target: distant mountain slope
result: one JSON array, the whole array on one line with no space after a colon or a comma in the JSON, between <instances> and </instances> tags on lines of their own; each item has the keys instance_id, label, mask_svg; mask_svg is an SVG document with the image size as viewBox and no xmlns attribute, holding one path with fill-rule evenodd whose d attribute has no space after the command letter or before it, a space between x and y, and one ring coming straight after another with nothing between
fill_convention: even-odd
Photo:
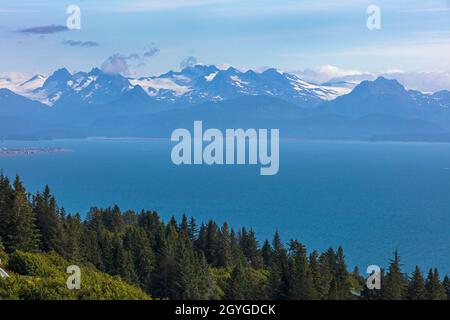
<instances>
[{"instance_id":1,"label":"distant mountain slope","mask_svg":"<svg viewBox=\"0 0 450 320\"><path fill-rule=\"evenodd\" d=\"M349 90L342 91L342 88L325 87L305 82L295 75L281 72L275 69L269 69L261 73L250 70L243 72L231 67L225 70L219 69L215 66L196 65L196 66L186 68L179 72L172 71L157 77L143 78L136 80L131 80L132 83L142 85L148 93L158 99L174 102L196 103L208 101L221 101L244 96L264 95L283 99L301 106L309 107L317 105L322 100L331 99Z\"/></svg>"},{"instance_id":2,"label":"distant mountain slope","mask_svg":"<svg viewBox=\"0 0 450 320\"><path fill-rule=\"evenodd\" d=\"M406 90L397 80L390 80L380 77L374 81L364 81L353 89L351 93L337 98L333 101L324 104L321 106L329 112L353 118L371 115L379 115L392 116L409 119L415 119L434 122L445 128L450 129L450 91L441 91L434 94L425 94L418 91Z\"/></svg>"},{"instance_id":3,"label":"distant mountain slope","mask_svg":"<svg viewBox=\"0 0 450 320\"><path fill-rule=\"evenodd\" d=\"M150 113L138 115L118 116L111 115L97 118L90 126L88 136L95 136L103 135L112 136L170 137L171 132L177 128L185 128L192 129L194 120L202 120L204 128L217 128L221 129L232 128L278 128L282 137L287 138L320 139L327 139L396 140L400 137L407 140L433 140L435 136L441 140L446 139L448 131L436 124L425 120L404 118L393 115L373 114L356 117L350 117L329 112L320 108L312 109L304 109L281 99L261 96L251 96L216 102L209 102L182 109L175 109L154 113Z\"/></svg>"},{"instance_id":4,"label":"distant mountain slope","mask_svg":"<svg viewBox=\"0 0 450 320\"><path fill-rule=\"evenodd\" d=\"M0 117L10 116L19 116L35 114L40 112L44 112L48 108L39 102L31 100L27 98L17 94L8 89L0 88Z\"/></svg>"},{"instance_id":5,"label":"distant mountain slope","mask_svg":"<svg viewBox=\"0 0 450 320\"><path fill-rule=\"evenodd\" d=\"M223 71L215 66L195 65L179 71L170 71L159 76L135 78L126 78L117 74L108 74L97 68L93 69L89 72L79 72L72 74L65 68L58 69L47 78L38 75L22 83L16 85L8 84L8 88L17 93L51 106L79 105L84 104L92 105L109 103L121 98L126 93L137 86L141 86L148 97L148 102L155 101L160 101L170 104L195 104L208 101L221 101L244 96L264 95L280 98L304 107L310 107L315 106L323 100L329 100L347 92L351 89L340 87L331 87L315 85L302 80L296 75L269 69L261 73L250 70L243 72L231 67Z\"/></svg>"},{"instance_id":6,"label":"distant mountain slope","mask_svg":"<svg viewBox=\"0 0 450 320\"><path fill-rule=\"evenodd\" d=\"M328 86L320 86L306 82L294 75L271 69L258 73L251 70L243 72L231 67L225 70L212 66L195 65L179 71L171 71L158 76L134 79L108 74L96 68L88 72L79 72L72 74L65 68L57 70L48 79L39 76L20 83L28 88L24 97L7 89L0 89L0 138L7 139L24 139L102 136L168 137L173 129L180 127L191 127L193 120L203 120L208 127L229 128L239 127L248 128L281 128L283 137L315 139L356 139L450 141L450 91L440 91L432 94L406 89L397 81L380 77L373 81L364 81L356 86L333 82ZM43 83L35 89L36 83ZM345 86L347 94L341 91Z\"/></svg>"}]
</instances>

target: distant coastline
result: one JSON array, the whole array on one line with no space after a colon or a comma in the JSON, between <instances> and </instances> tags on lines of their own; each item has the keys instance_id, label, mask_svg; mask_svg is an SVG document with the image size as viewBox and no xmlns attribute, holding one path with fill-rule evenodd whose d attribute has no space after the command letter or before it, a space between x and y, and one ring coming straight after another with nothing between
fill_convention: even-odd
<instances>
[{"instance_id":1,"label":"distant coastline","mask_svg":"<svg viewBox=\"0 0 450 320\"><path fill-rule=\"evenodd\" d=\"M346 139L344 138L334 139L330 138L326 138L280 137L280 141L291 141L314 142L341 143L388 143L397 144L395 143L428 144L450 144L450 137L447 139L436 140L418 139L379 139L371 137L365 139L351 138ZM125 140L142 141L170 141L170 136L157 136L153 137L149 136L90 136L88 137L55 138L48 138L28 139L24 138L18 139L13 138L9 139L1 139L0 143L5 142L30 142L28 143L41 142L45 143L50 142L54 142L61 143L73 141L121 141ZM32 147L28 148L5 148L0 146L0 154L5 149L11 150L26 149L28 150L33 149L63 149L55 153L71 151L63 148L36 148Z\"/></svg>"},{"instance_id":2,"label":"distant coastline","mask_svg":"<svg viewBox=\"0 0 450 320\"><path fill-rule=\"evenodd\" d=\"M41 154L58 153L67 152L68 150L63 148L57 147L40 147L18 148L10 148L0 147L0 157L3 156L12 156L33 155Z\"/></svg>"}]
</instances>

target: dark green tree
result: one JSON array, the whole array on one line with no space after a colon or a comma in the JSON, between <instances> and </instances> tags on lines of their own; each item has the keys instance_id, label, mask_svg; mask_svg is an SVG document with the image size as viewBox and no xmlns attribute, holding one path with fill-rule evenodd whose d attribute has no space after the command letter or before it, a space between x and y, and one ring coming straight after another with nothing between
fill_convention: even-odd
<instances>
[{"instance_id":1,"label":"dark green tree","mask_svg":"<svg viewBox=\"0 0 450 320\"><path fill-rule=\"evenodd\" d=\"M36 251L39 247L39 234L36 225L36 217L28 200L27 193L18 176L16 176L14 183L14 189L12 193L12 199L11 208L3 213L1 224L3 225L3 232L7 233L2 236L4 244L8 252L11 252L16 250L31 251Z\"/></svg>"},{"instance_id":2,"label":"dark green tree","mask_svg":"<svg viewBox=\"0 0 450 320\"><path fill-rule=\"evenodd\" d=\"M64 250L63 256L68 259L75 262L79 262L83 261L82 244L84 229L81 221L81 217L77 214L75 216L68 215L63 218L64 237L64 241L63 246L64 246Z\"/></svg>"},{"instance_id":3,"label":"dark green tree","mask_svg":"<svg viewBox=\"0 0 450 320\"><path fill-rule=\"evenodd\" d=\"M262 268L263 264L263 260L261 254L254 230L252 228L248 233L244 227L241 232L240 242L240 246L243 253L247 261L252 267L257 268Z\"/></svg>"},{"instance_id":4,"label":"dark green tree","mask_svg":"<svg viewBox=\"0 0 450 320\"><path fill-rule=\"evenodd\" d=\"M439 273L437 269L430 269L427 277L425 286L426 288L427 294L427 298L430 300L445 300L447 299L447 295L444 287L440 281L440 278Z\"/></svg>"},{"instance_id":5,"label":"dark green tree","mask_svg":"<svg viewBox=\"0 0 450 320\"><path fill-rule=\"evenodd\" d=\"M262 247L261 252L262 257L263 261L264 267L269 268L272 264L272 256L273 254L272 249L268 240L265 240Z\"/></svg>"},{"instance_id":6,"label":"dark green tree","mask_svg":"<svg viewBox=\"0 0 450 320\"><path fill-rule=\"evenodd\" d=\"M401 268L400 257L397 250L394 253L394 258L390 262L389 268L383 283L382 284L382 296L384 300L401 300L405 297L407 289L407 281L406 276L402 273Z\"/></svg>"},{"instance_id":7,"label":"dark green tree","mask_svg":"<svg viewBox=\"0 0 450 320\"><path fill-rule=\"evenodd\" d=\"M314 283L314 277L310 269L307 256L306 248L296 240L292 240L289 245L290 261L289 272L290 276L289 287L289 299L300 300L312 300L318 298Z\"/></svg>"},{"instance_id":8,"label":"dark green tree","mask_svg":"<svg viewBox=\"0 0 450 320\"><path fill-rule=\"evenodd\" d=\"M342 247L339 247L337 252L336 261L334 272L337 294L337 299L344 300L351 298L351 287L350 278L345 261L344 254Z\"/></svg>"},{"instance_id":9,"label":"dark green tree","mask_svg":"<svg viewBox=\"0 0 450 320\"><path fill-rule=\"evenodd\" d=\"M407 299L412 300L426 300L427 298L427 291L425 285L425 281L422 273L419 267L417 265L408 284Z\"/></svg>"},{"instance_id":10,"label":"dark green tree","mask_svg":"<svg viewBox=\"0 0 450 320\"><path fill-rule=\"evenodd\" d=\"M179 228L179 232L184 236L189 237L189 224L187 218L187 217L184 213L182 216L181 222Z\"/></svg>"},{"instance_id":11,"label":"dark green tree","mask_svg":"<svg viewBox=\"0 0 450 320\"><path fill-rule=\"evenodd\" d=\"M9 229L13 227L10 223L12 213L11 212L13 206L14 196L13 190L10 184L8 177L4 176L3 171L0 171L0 223L0 238L6 239L6 237L13 231Z\"/></svg>"},{"instance_id":12,"label":"dark green tree","mask_svg":"<svg viewBox=\"0 0 450 320\"><path fill-rule=\"evenodd\" d=\"M282 244L280 237L278 232L276 232L274 237L273 244L273 253L272 264L270 268L270 273L268 281L269 294L272 299L279 300L284 300L289 298L288 294L290 285L289 282L290 278L289 269L289 261L288 256L286 250Z\"/></svg>"},{"instance_id":13,"label":"dark green tree","mask_svg":"<svg viewBox=\"0 0 450 320\"><path fill-rule=\"evenodd\" d=\"M443 283L444 288L446 292L447 298L449 301L450 299L450 279L448 275L447 274L444 278Z\"/></svg>"},{"instance_id":14,"label":"dark green tree","mask_svg":"<svg viewBox=\"0 0 450 320\"><path fill-rule=\"evenodd\" d=\"M177 249L180 240L179 235L176 229L173 225L167 225L165 235L160 241L160 246L156 252L156 260L152 291L152 296L163 298L176 299L179 295L178 289L179 287L179 280L177 276L177 270L178 266L177 261Z\"/></svg>"},{"instance_id":15,"label":"dark green tree","mask_svg":"<svg viewBox=\"0 0 450 320\"><path fill-rule=\"evenodd\" d=\"M227 283L225 298L231 300L240 300L251 299L250 295L252 290L251 288L252 286L250 280L249 270L244 261L239 261L233 270L230 278Z\"/></svg>"},{"instance_id":16,"label":"dark green tree","mask_svg":"<svg viewBox=\"0 0 450 320\"><path fill-rule=\"evenodd\" d=\"M219 249L220 245L220 236L219 229L217 225L214 221L210 220L207 225L206 232L206 247L205 256L208 262L212 265L216 267L220 266L218 258Z\"/></svg>"},{"instance_id":17,"label":"dark green tree","mask_svg":"<svg viewBox=\"0 0 450 320\"><path fill-rule=\"evenodd\" d=\"M147 292L151 292L152 288L153 273L155 268L155 257L146 234L144 230L136 225L132 225L127 230L124 237L124 247L129 253L137 278L137 284Z\"/></svg>"},{"instance_id":18,"label":"dark green tree","mask_svg":"<svg viewBox=\"0 0 450 320\"><path fill-rule=\"evenodd\" d=\"M123 242L120 236L116 234L112 239L112 259L111 268L109 272L114 275L118 275L122 277L121 278L130 283L137 283L137 277L131 255L124 247Z\"/></svg>"},{"instance_id":19,"label":"dark green tree","mask_svg":"<svg viewBox=\"0 0 450 320\"><path fill-rule=\"evenodd\" d=\"M188 224L188 229L189 237L192 243L193 242L194 242L197 236L198 232L196 222L194 218L195 217L191 217Z\"/></svg>"},{"instance_id":20,"label":"dark green tree","mask_svg":"<svg viewBox=\"0 0 450 320\"><path fill-rule=\"evenodd\" d=\"M231 266L232 264L232 244L231 244L229 231L228 224L225 222L222 227L220 233L220 244L218 252L219 256L218 257L218 265L221 267L227 268Z\"/></svg>"},{"instance_id":21,"label":"dark green tree","mask_svg":"<svg viewBox=\"0 0 450 320\"><path fill-rule=\"evenodd\" d=\"M310 254L309 259L309 263L310 269L312 276L317 299L324 299L327 294L326 290L323 289L323 285L321 275L320 265L318 259L319 259L318 252L315 250Z\"/></svg>"},{"instance_id":22,"label":"dark green tree","mask_svg":"<svg viewBox=\"0 0 450 320\"><path fill-rule=\"evenodd\" d=\"M55 199L51 194L49 187L47 185L42 194L38 193L33 197L33 208L36 215L36 224L40 232L41 237L40 246L41 250L46 252L51 251L55 251L63 256L64 252L64 240L62 220L61 215L60 217Z\"/></svg>"},{"instance_id":23,"label":"dark green tree","mask_svg":"<svg viewBox=\"0 0 450 320\"><path fill-rule=\"evenodd\" d=\"M175 291L171 298L181 300L195 300L207 298L208 292L206 289L208 286L208 279L202 264L194 250L190 242L185 239L178 243L176 258L176 268L174 276L175 280Z\"/></svg>"}]
</instances>

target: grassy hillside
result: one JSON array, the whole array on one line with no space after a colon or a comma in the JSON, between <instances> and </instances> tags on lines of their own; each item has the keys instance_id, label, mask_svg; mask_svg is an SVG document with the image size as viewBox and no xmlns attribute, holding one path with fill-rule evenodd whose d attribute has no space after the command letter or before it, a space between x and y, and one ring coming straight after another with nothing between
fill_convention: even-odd
<instances>
[{"instance_id":1,"label":"grassy hillside","mask_svg":"<svg viewBox=\"0 0 450 320\"><path fill-rule=\"evenodd\" d=\"M149 299L149 296L140 289L124 282L118 277L114 277L88 266L80 266L81 272L81 288L78 290L72 290L68 289L66 284L67 278L71 275L66 273L66 268L72 264L54 253L31 253L18 250L9 256L7 260L7 265L3 267L9 272L10 277L0 279L0 299L52 300L57 300L61 299L68 300L78 299L83 300L99 300L138 299L142 300Z\"/></svg>"}]
</instances>

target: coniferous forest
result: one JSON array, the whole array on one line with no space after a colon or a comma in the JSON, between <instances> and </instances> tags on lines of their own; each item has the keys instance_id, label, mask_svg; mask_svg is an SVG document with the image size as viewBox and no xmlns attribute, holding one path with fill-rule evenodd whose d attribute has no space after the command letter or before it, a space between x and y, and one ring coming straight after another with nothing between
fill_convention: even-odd
<instances>
[{"instance_id":1,"label":"coniferous forest","mask_svg":"<svg viewBox=\"0 0 450 320\"><path fill-rule=\"evenodd\" d=\"M185 216L178 222L174 217L165 223L154 211L122 211L116 206L104 209L92 207L84 220L77 214L69 214L59 205L46 186L42 192L32 195L28 194L18 176L12 181L0 174L0 251L1 267L9 273L10 277L0 279L0 299L202 299L247 299L342 300L346 299L385 300L450 300L450 279L435 269L421 271L418 266L412 274L402 273L400 255L395 251L387 269L381 273L381 290L370 290L365 286L366 280L357 268L350 270L342 248L330 248L324 252L308 251L300 241L292 240L285 245L277 232L272 240L259 243L253 230L244 228L236 231L225 223L220 225L213 221L199 222ZM80 266L83 280L80 290L68 290L66 286L66 267L74 264Z\"/></svg>"}]
</instances>

